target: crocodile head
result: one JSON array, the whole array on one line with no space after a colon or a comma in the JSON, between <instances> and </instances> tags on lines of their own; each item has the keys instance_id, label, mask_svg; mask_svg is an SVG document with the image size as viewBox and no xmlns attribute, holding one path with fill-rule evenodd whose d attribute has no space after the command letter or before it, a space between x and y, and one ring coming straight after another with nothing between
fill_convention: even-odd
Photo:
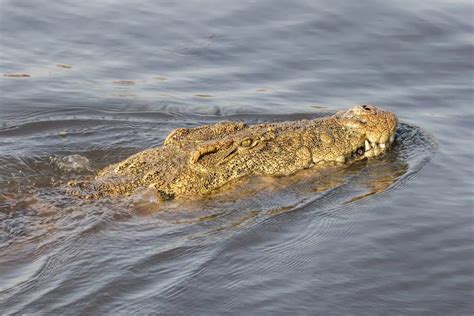
<instances>
[{"instance_id":1,"label":"crocodile head","mask_svg":"<svg viewBox=\"0 0 474 316\"><path fill-rule=\"evenodd\" d=\"M398 120L395 114L381 109L371 105L358 105L344 112L338 112L335 116L339 122L339 123L360 135L359 142L359 154L360 154L366 157L373 157L382 154L394 141Z\"/></svg>"}]
</instances>

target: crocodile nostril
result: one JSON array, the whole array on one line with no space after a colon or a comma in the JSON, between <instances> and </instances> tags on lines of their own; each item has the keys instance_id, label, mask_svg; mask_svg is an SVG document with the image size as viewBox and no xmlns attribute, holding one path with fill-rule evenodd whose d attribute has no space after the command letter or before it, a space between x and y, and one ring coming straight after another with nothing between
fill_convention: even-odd
<instances>
[{"instance_id":1,"label":"crocodile nostril","mask_svg":"<svg viewBox=\"0 0 474 316\"><path fill-rule=\"evenodd\" d=\"M362 105L362 108L367 111L371 111L371 108L367 105Z\"/></svg>"}]
</instances>

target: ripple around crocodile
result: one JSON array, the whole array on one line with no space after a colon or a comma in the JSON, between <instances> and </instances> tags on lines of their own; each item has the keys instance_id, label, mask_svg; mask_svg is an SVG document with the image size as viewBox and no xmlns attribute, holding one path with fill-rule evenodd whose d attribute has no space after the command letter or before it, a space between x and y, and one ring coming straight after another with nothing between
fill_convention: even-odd
<instances>
[{"instance_id":1,"label":"ripple around crocodile","mask_svg":"<svg viewBox=\"0 0 474 316\"><path fill-rule=\"evenodd\" d=\"M42 240L58 239L77 234L91 234L108 226L117 220L126 220L136 216L150 217L159 222L164 227L175 227L179 231L183 225L188 233L196 237L213 235L220 232L252 226L270 218L276 218L290 211L300 211L311 210L311 216L321 216L321 225L328 224L322 231L330 232L332 224L350 214L352 205L373 197L389 190L393 190L415 175L433 157L437 147L436 143L430 135L418 127L401 122L397 132L397 138L393 150L381 157L367 161L359 161L348 167L335 167L326 171L315 173L308 169L293 176L278 178L252 178L247 181L238 182L234 188L214 193L210 196L190 201L173 201L165 203L159 203L145 191L127 198L113 198L95 201L82 201L66 196L47 183L46 179L64 177L53 167L48 167L52 163L46 158L41 158L16 160L8 157L0 157L7 167L16 167L20 178L9 179L10 185L2 184L3 192L0 196L0 219L3 225L0 234L0 248L14 247L15 243ZM17 195L15 181L22 184L22 193Z\"/></svg>"}]
</instances>

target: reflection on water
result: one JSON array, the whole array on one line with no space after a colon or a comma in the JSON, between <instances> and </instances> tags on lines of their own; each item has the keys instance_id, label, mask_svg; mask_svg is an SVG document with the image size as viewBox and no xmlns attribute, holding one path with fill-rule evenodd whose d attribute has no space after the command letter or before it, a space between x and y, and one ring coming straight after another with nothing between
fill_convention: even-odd
<instances>
[{"instance_id":1,"label":"reflection on water","mask_svg":"<svg viewBox=\"0 0 474 316\"><path fill-rule=\"evenodd\" d=\"M325 2L293 0L291 4L262 1L199 1L199 5L184 1L79 1L43 2L18 0L0 2L0 310L5 314L214 314L219 313L256 314L467 315L473 310L472 239L474 171L472 167L473 78L472 5L470 1ZM82 201L61 193L60 187L72 179L93 177L96 170L147 148L159 146L171 129L231 120L255 123L313 118L360 103L373 103L396 113L402 122L394 149L384 157L316 173L307 170L288 178L253 178L199 200L158 203L146 189L129 198Z\"/></svg>"}]
</instances>

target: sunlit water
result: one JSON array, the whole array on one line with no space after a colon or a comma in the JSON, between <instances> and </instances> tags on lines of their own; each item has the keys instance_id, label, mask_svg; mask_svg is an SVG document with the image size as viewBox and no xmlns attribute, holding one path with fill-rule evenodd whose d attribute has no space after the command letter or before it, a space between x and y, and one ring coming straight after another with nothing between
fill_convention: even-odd
<instances>
[{"instance_id":1,"label":"sunlit water","mask_svg":"<svg viewBox=\"0 0 474 316\"><path fill-rule=\"evenodd\" d=\"M315 1L273 2L262 1L144 2L138 4L132 1L46 2L0 0L0 311L4 314L20 313L47 314L200 314L231 313L340 314L467 315L473 313L474 262L473 241L473 91L472 3L462 1L417 3L409 1L340 4ZM290 178L254 178L202 199L159 203L146 191L137 192L133 197L83 201L63 194L60 187L71 179L92 177L95 171L141 150L160 145L170 130L230 120L258 123L320 117L359 103L373 103L395 112L401 121L394 148L383 157L321 172L304 171Z\"/></svg>"}]
</instances>

